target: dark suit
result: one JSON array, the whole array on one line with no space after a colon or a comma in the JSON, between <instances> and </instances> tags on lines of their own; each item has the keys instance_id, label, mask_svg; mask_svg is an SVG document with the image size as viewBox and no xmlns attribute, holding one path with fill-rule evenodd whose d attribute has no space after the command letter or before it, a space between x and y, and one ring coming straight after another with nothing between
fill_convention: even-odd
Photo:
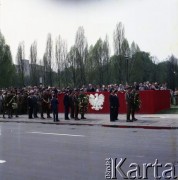
<instances>
[{"instance_id":1,"label":"dark suit","mask_svg":"<svg viewBox=\"0 0 178 180\"><path fill-rule=\"evenodd\" d=\"M28 106L28 111L29 119L32 119L33 110L34 106L34 102L32 96L28 96L27 100Z\"/></svg>"},{"instance_id":2,"label":"dark suit","mask_svg":"<svg viewBox=\"0 0 178 180\"><path fill-rule=\"evenodd\" d=\"M116 93L114 96L114 105L113 103L114 109L114 120L117 120L118 118L118 110L120 105L119 102L119 98Z\"/></svg>"},{"instance_id":3,"label":"dark suit","mask_svg":"<svg viewBox=\"0 0 178 180\"><path fill-rule=\"evenodd\" d=\"M67 120L69 119L68 115L69 113L70 101L69 94L67 93L66 93L63 100L64 108L64 114L65 118L64 116L65 120Z\"/></svg>"},{"instance_id":4,"label":"dark suit","mask_svg":"<svg viewBox=\"0 0 178 180\"><path fill-rule=\"evenodd\" d=\"M70 117L73 118L74 118L74 97L73 96L75 95L71 94L69 97L70 105Z\"/></svg>"},{"instance_id":5,"label":"dark suit","mask_svg":"<svg viewBox=\"0 0 178 180\"><path fill-rule=\"evenodd\" d=\"M110 106L110 121L115 121L115 99L114 94L110 94L109 98Z\"/></svg>"},{"instance_id":6,"label":"dark suit","mask_svg":"<svg viewBox=\"0 0 178 180\"><path fill-rule=\"evenodd\" d=\"M51 107L53 114L53 118L54 122L57 121L59 121L58 116L58 106L59 102L58 101L54 96L51 101Z\"/></svg>"}]
</instances>

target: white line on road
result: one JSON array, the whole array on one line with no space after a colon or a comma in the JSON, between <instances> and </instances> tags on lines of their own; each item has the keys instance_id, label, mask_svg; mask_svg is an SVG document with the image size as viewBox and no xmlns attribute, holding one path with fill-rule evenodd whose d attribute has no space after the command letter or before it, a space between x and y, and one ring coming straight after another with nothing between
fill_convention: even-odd
<instances>
[{"instance_id":1,"label":"white line on road","mask_svg":"<svg viewBox=\"0 0 178 180\"><path fill-rule=\"evenodd\" d=\"M7 161L3 160L0 160L0 164L5 163Z\"/></svg>"},{"instance_id":2,"label":"white line on road","mask_svg":"<svg viewBox=\"0 0 178 180\"><path fill-rule=\"evenodd\" d=\"M65 134L51 133L37 132L28 132L26 133L39 134L52 135L62 136L66 136L79 137L86 137L83 135L77 135L69 134Z\"/></svg>"}]
</instances>

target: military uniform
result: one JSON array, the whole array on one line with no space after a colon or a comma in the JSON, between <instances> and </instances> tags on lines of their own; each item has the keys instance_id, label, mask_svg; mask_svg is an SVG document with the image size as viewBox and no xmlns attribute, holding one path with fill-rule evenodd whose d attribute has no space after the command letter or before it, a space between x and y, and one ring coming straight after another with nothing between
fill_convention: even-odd
<instances>
[{"instance_id":1,"label":"military uniform","mask_svg":"<svg viewBox=\"0 0 178 180\"><path fill-rule=\"evenodd\" d=\"M12 118L12 107L13 97L14 97L12 93L9 92L9 94L8 92L5 100L6 109L7 109L8 118Z\"/></svg>"},{"instance_id":2,"label":"military uniform","mask_svg":"<svg viewBox=\"0 0 178 180\"><path fill-rule=\"evenodd\" d=\"M45 101L44 96L44 92L42 91L39 97L40 98L40 102L39 107L40 105L39 109L40 108L41 119L46 119L44 118L45 104L46 104Z\"/></svg>"},{"instance_id":3,"label":"military uniform","mask_svg":"<svg viewBox=\"0 0 178 180\"><path fill-rule=\"evenodd\" d=\"M132 122L138 119L135 118L135 106L134 102L135 94L135 90L130 87L129 88L127 92L126 92L125 96L127 107L127 122ZM132 120L130 120L130 115L132 116Z\"/></svg>"},{"instance_id":4,"label":"military uniform","mask_svg":"<svg viewBox=\"0 0 178 180\"><path fill-rule=\"evenodd\" d=\"M4 119L5 117L6 108L5 103L5 99L6 95L4 94L2 94L1 97L1 110L3 117Z\"/></svg>"},{"instance_id":5,"label":"military uniform","mask_svg":"<svg viewBox=\"0 0 178 180\"><path fill-rule=\"evenodd\" d=\"M86 113L88 109L88 97L85 93L84 95L83 89L80 90L81 92L78 98L79 98L79 111L81 115L81 119L86 119L84 116L85 112Z\"/></svg>"},{"instance_id":6,"label":"military uniform","mask_svg":"<svg viewBox=\"0 0 178 180\"><path fill-rule=\"evenodd\" d=\"M79 120L78 116L79 110L79 103L78 92L76 89L75 92L73 96L74 108L74 116L75 120Z\"/></svg>"},{"instance_id":7,"label":"military uniform","mask_svg":"<svg viewBox=\"0 0 178 180\"><path fill-rule=\"evenodd\" d=\"M51 100L51 96L49 91L46 91L44 94L44 98L43 96L44 100L44 107L46 108L44 108L47 114L47 118L51 118L50 114L51 108L50 109L51 105L50 107Z\"/></svg>"},{"instance_id":8,"label":"military uniform","mask_svg":"<svg viewBox=\"0 0 178 180\"><path fill-rule=\"evenodd\" d=\"M4 97L1 91L0 92L0 113L2 113L3 114L3 118L4 118Z\"/></svg>"}]
</instances>

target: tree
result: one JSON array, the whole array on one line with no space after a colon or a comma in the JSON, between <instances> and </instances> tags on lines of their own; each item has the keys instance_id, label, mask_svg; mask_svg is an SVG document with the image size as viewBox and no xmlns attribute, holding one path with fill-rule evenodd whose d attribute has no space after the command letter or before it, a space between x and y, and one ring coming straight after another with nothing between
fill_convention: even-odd
<instances>
[{"instance_id":1,"label":"tree","mask_svg":"<svg viewBox=\"0 0 178 180\"><path fill-rule=\"evenodd\" d=\"M140 51L140 49L138 45L133 41L131 44L130 51L132 57L135 53L136 53Z\"/></svg>"},{"instance_id":2,"label":"tree","mask_svg":"<svg viewBox=\"0 0 178 180\"><path fill-rule=\"evenodd\" d=\"M130 55L130 51L129 44L126 38L124 38L121 46L121 54L123 58L121 60L123 59L123 64L122 62L123 67L122 70L123 74L122 72L122 76L125 76L125 82L128 83L129 81L129 63L130 65L129 61L131 56Z\"/></svg>"},{"instance_id":3,"label":"tree","mask_svg":"<svg viewBox=\"0 0 178 180\"><path fill-rule=\"evenodd\" d=\"M93 49L93 58L95 74L95 84L102 84L103 82L103 60L102 56L103 50L102 52L103 44L103 43L101 39L99 39L96 43Z\"/></svg>"},{"instance_id":4,"label":"tree","mask_svg":"<svg viewBox=\"0 0 178 180\"><path fill-rule=\"evenodd\" d=\"M55 51L55 56L57 68L58 78L58 85L61 86L61 80L62 80L61 76L61 72L65 69L66 65L67 57L67 46L66 42L62 40L61 36L59 35L57 39L56 38Z\"/></svg>"},{"instance_id":5,"label":"tree","mask_svg":"<svg viewBox=\"0 0 178 180\"><path fill-rule=\"evenodd\" d=\"M85 66L86 68L86 79L87 83L94 83L95 76L94 72L95 73L94 71L95 67L93 55L93 48L94 48L92 44L89 48L88 53L88 54Z\"/></svg>"},{"instance_id":6,"label":"tree","mask_svg":"<svg viewBox=\"0 0 178 180\"><path fill-rule=\"evenodd\" d=\"M33 85L37 85L38 83L38 79L39 75L38 77L39 72L38 74L37 63L37 43L36 41L31 45L30 50L30 60L31 66L30 70L31 84Z\"/></svg>"},{"instance_id":7,"label":"tree","mask_svg":"<svg viewBox=\"0 0 178 180\"><path fill-rule=\"evenodd\" d=\"M121 55L122 53L122 44L125 38L125 30L123 25L122 22L120 22L116 25L116 29L115 29L113 37L114 41L114 54L117 55Z\"/></svg>"},{"instance_id":8,"label":"tree","mask_svg":"<svg viewBox=\"0 0 178 180\"><path fill-rule=\"evenodd\" d=\"M25 65L24 61L25 57L25 49L24 42L20 42L18 46L17 55L16 57L17 61L18 69L18 73L20 80L20 85L23 86L25 85Z\"/></svg>"},{"instance_id":9,"label":"tree","mask_svg":"<svg viewBox=\"0 0 178 180\"><path fill-rule=\"evenodd\" d=\"M120 21L116 26L116 28L113 34L114 44L114 56L115 54L114 58L116 61L116 58L118 62L116 62L114 61L116 66L115 68L118 73L117 72L118 76L117 79L121 82L123 79L123 63L124 65L123 60L124 60L122 52L122 45L125 38L125 30L123 25Z\"/></svg>"},{"instance_id":10,"label":"tree","mask_svg":"<svg viewBox=\"0 0 178 180\"><path fill-rule=\"evenodd\" d=\"M167 63L168 73L168 83L169 87L173 90L175 90L175 89L178 85L177 80L178 82L178 77L176 77L178 74L178 59L177 59L172 55L169 59Z\"/></svg>"},{"instance_id":11,"label":"tree","mask_svg":"<svg viewBox=\"0 0 178 180\"><path fill-rule=\"evenodd\" d=\"M1 87L6 87L11 86L16 84L14 84L15 80L14 82L15 78L14 80L16 74L15 73L15 67L12 62L12 58L10 48L5 42L4 36L3 36L0 31L0 87L3 88Z\"/></svg>"},{"instance_id":12,"label":"tree","mask_svg":"<svg viewBox=\"0 0 178 180\"><path fill-rule=\"evenodd\" d=\"M77 50L75 46L72 46L68 54L68 60L70 68L71 75L72 79L72 84L75 88L77 85L77 61L76 63L77 59L77 57L76 53L77 55Z\"/></svg>"},{"instance_id":13,"label":"tree","mask_svg":"<svg viewBox=\"0 0 178 180\"><path fill-rule=\"evenodd\" d=\"M77 52L76 53L76 62L77 68L79 71L79 75L77 81L78 81L80 85L82 85L86 83L86 79L85 75L86 77L85 70L85 64L87 59L88 51L88 46L86 38L84 33L84 29L83 27L79 27L76 34L75 41L75 47Z\"/></svg>"},{"instance_id":14,"label":"tree","mask_svg":"<svg viewBox=\"0 0 178 180\"><path fill-rule=\"evenodd\" d=\"M50 33L47 35L46 50L44 54L43 60L45 68L45 78L47 85L48 85L52 86L53 84L53 80L52 75L53 75L52 71L53 57L53 46L52 37Z\"/></svg>"},{"instance_id":15,"label":"tree","mask_svg":"<svg viewBox=\"0 0 178 180\"><path fill-rule=\"evenodd\" d=\"M103 64L104 68L103 66L104 76L104 83L109 84L111 72L110 74L110 53L109 44L108 37L107 35L103 43Z\"/></svg>"},{"instance_id":16,"label":"tree","mask_svg":"<svg viewBox=\"0 0 178 180\"><path fill-rule=\"evenodd\" d=\"M135 54L132 58L133 62L134 60L134 65L132 70L130 74L131 83L132 82L136 81L137 82L152 81L152 75L151 77L153 67L154 65L154 63L153 63L149 53L141 51L142 52L139 52L135 53Z\"/></svg>"}]
</instances>

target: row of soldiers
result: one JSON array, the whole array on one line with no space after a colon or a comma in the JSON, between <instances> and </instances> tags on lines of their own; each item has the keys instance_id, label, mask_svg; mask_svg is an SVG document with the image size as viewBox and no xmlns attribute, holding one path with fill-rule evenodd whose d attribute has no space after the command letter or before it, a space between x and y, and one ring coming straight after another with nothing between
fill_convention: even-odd
<instances>
[{"instance_id":1,"label":"row of soldiers","mask_svg":"<svg viewBox=\"0 0 178 180\"><path fill-rule=\"evenodd\" d=\"M5 92L0 91L0 111L2 114L4 119L5 117L6 119L6 114L8 118L12 118L13 116L14 114L17 118L19 114L26 114L28 111L29 117L30 118L32 118L32 113L34 118L38 118L37 113L40 112L42 120L43 118L44 120L44 112L48 113L47 114L47 118L50 118L50 109L51 93L50 91L45 89L46 90L37 91L39 90L33 91L35 90L25 91L21 91L23 92L13 90L9 91L3 91Z\"/></svg>"},{"instance_id":2,"label":"row of soldiers","mask_svg":"<svg viewBox=\"0 0 178 180\"><path fill-rule=\"evenodd\" d=\"M139 111L141 104L137 87L133 87L129 86L126 91L125 96L126 105L127 109L126 121L128 122L132 122L138 120L135 117L135 112ZM109 98L110 106L110 121L117 121L118 119L118 115L120 103L119 102L118 91L113 89L111 89ZM131 119L130 117L131 115Z\"/></svg>"},{"instance_id":3,"label":"row of soldiers","mask_svg":"<svg viewBox=\"0 0 178 180\"><path fill-rule=\"evenodd\" d=\"M64 115L65 120L69 120L69 110L70 112L70 118L72 119L79 120L79 116L78 118L79 112L81 115L81 119L86 119L86 117L84 116L87 111L88 107L88 96L84 93L84 89L82 87L79 91L79 89L69 90L66 91L64 97L63 101L64 107Z\"/></svg>"},{"instance_id":4,"label":"row of soldiers","mask_svg":"<svg viewBox=\"0 0 178 180\"><path fill-rule=\"evenodd\" d=\"M45 113L47 114L46 118L51 118L50 113L55 111L55 115L57 116L58 110L58 106L59 102L57 102L58 91L57 91L50 89L31 89L33 90L19 91L14 90L8 91L0 91L0 111L3 115L3 119L4 117L5 119L7 114L8 118L12 118L14 114L17 118L19 114L24 114L28 113L28 115L29 119L36 118L38 118L45 119L44 114ZM81 119L85 119L84 115L87 111L88 105L88 96L86 95L85 94L83 89L75 89L73 90L69 89L65 89L64 91L59 93L65 93L63 101L64 105L65 114L65 120L69 120L69 111L70 113L70 118L74 118L75 120L79 120L78 114L80 113L81 115ZM58 121L58 117L53 120ZM40 117L37 115L40 114Z\"/></svg>"}]
</instances>

